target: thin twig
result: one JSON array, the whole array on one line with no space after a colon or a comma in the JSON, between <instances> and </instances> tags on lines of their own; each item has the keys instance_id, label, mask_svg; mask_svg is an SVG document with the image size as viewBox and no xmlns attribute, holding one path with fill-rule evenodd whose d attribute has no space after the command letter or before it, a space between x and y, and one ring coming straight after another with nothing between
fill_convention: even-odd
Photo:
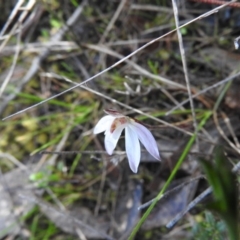
<instances>
[{"instance_id":1,"label":"thin twig","mask_svg":"<svg viewBox=\"0 0 240 240\"><path fill-rule=\"evenodd\" d=\"M41 74L41 75L46 77L55 78L69 82L77 86L87 90L91 92L108 100L109 100L115 104L117 104L127 109L129 109L139 114L143 115L160 123L175 129L186 134L191 136L193 135L192 133L178 127L174 125L162 120L151 115L143 112L140 110L132 107L128 105L118 101L106 95L96 91L92 89L74 82L71 80L63 76L53 73L43 73L45 74Z\"/></svg>"},{"instance_id":2,"label":"thin twig","mask_svg":"<svg viewBox=\"0 0 240 240\"><path fill-rule=\"evenodd\" d=\"M184 74L187 88L189 98L190 102L191 109L193 121L193 125L196 133L197 131L198 123L197 125L195 110L192 95L190 83L187 66L185 52L184 48L183 43L182 35L179 29L178 9L178 8L175 0L172 0L173 9L175 20L176 25L177 29L177 33L179 42L179 48L180 50L183 67ZM199 149L199 145L198 134L196 137L196 144L197 150Z\"/></svg>"},{"instance_id":3,"label":"thin twig","mask_svg":"<svg viewBox=\"0 0 240 240\"><path fill-rule=\"evenodd\" d=\"M101 204L103 195L103 190L106 182L107 172L107 162L105 161L103 161L103 166L102 171L100 184L98 192L96 204L94 210L94 216L96 217L98 216Z\"/></svg>"},{"instance_id":4,"label":"thin twig","mask_svg":"<svg viewBox=\"0 0 240 240\"><path fill-rule=\"evenodd\" d=\"M98 154L106 154L106 151L101 150L97 150L89 151L91 150L79 151L45 151L45 150L38 153L36 154L55 154L59 155L76 154L91 154L89 155ZM205 156L204 155L210 156L210 154L208 152L207 154L202 152L190 151L189 154ZM113 151L113 156L114 154L119 155L123 155L127 153L124 151ZM175 151L167 150L161 150L162 153L172 153ZM148 152L145 150L141 150L141 152ZM1 153L0 156L1 158Z\"/></svg>"},{"instance_id":5,"label":"thin twig","mask_svg":"<svg viewBox=\"0 0 240 240\"><path fill-rule=\"evenodd\" d=\"M193 208L200 202L205 198L212 193L212 188L208 187L210 188L207 189L197 197L191 202L188 205L186 209L175 216L174 219L173 219L165 226L168 228L172 228L183 216Z\"/></svg>"},{"instance_id":6,"label":"thin twig","mask_svg":"<svg viewBox=\"0 0 240 240\"><path fill-rule=\"evenodd\" d=\"M3 36L8 27L11 23L14 18L19 10L19 9L21 6L25 1L26 0L18 0L18 1L11 13L7 21L2 29L0 33L0 39Z\"/></svg>"},{"instance_id":7,"label":"thin twig","mask_svg":"<svg viewBox=\"0 0 240 240\"><path fill-rule=\"evenodd\" d=\"M127 56L112 65L88 79L66 90L59 93L40 102L24 109L19 111L4 118L1 120L5 120L13 117L27 111L53 99L58 97L72 90L85 84L90 81L114 68L131 57L157 41L175 32L177 30L175 29L159 37L154 39L136 50ZM231 3L236 1L237 0L232 0L234 1L229 2L214 9L208 12L203 14L187 23L180 26L179 29L185 27L190 24L196 21L206 17L217 12L221 9L227 6ZM35 71L33 75L34 75L36 71ZM1 114L1 110L0 108L0 112ZM9 99L12 100L12 99L13 98Z\"/></svg>"},{"instance_id":8,"label":"thin twig","mask_svg":"<svg viewBox=\"0 0 240 240\"><path fill-rule=\"evenodd\" d=\"M46 48L47 49L43 50L41 54L33 60L30 68L21 81L20 85L19 86L15 91L14 93L7 97L0 107L0 116L2 112L3 112L9 101L13 100L16 96L21 91L25 84L31 80L32 78L37 72L43 60L47 57L50 52L50 49ZM50 40L50 42L59 42L68 30L78 19L82 12L83 8L86 4L88 0L85 0L74 12L71 16L67 21L66 25L61 28ZM23 111L20 112L24 112L24 109ZM9 115L7 118L10 117Z\"/></svg>"},{"instance_id":9,"label":"thin twig","mask_svg":"<svg viewBox=\"0 0 240 240\"><path fill-rule=\"evenodd\" d=\"M13 74L14 70L16 66L20 51L20 46L21 34L21 30L18 34L17 40L17 44L16 51L14 56L12 65L7 76L2 84L0 88L0 98L10 80Z\"/></svg>"},{"instance_id":10,"label":"thin twig","mask_svg":"<svg viewBox=\"0 0 240 240\"><path fill-rule=\"evenodd\" d=\"M174 125L155 117L149 114L145 113L138 109L132 107L128 105L118 101L117 100L110 97L94 90L85 86L82 86L80 87L95 94L110 101L115 104L117 104L125 108L135 112L139 114L143 115L160 123L172 128L191 136L194 134L190 132L189 132ZM53 73L42 73L41 75L45 77L54 78L61 80L77 85L78 84L69 79L63 76ZM215 145L215 142L213 142L200 135L199 134L199 138L211 144ZM73 151L74 153L78 153L78 151ZM68 153L67 150L66 153Z\"/></svg>"},{"instance_id":11,"label":"thin twig","mask_svg":"<svg viewBox=\"0 0 240 240\"><path fill-rule=\"evenodd\" d=\"M236 135L230 121L229 117L223 112L221 112L222 117L223 115L224 121L225 122L232 137L234 141L237 148L240 149L240 144Z\"/></svg>"},{"instance_id":12,"label":"thin twig","mask_svg":"<svg viewBox=\"0 0 240 240\"><path fill-rule=\"evenodd\" d=\"M0 158L6 158L14 164L19 168L26 171L28 169L27 166L26 166L20 161L10 154L8 153L4 153L0 152Z\"/></svg>"},{"instance_id":13,"label":"thin twig","mask_svg":"<svg viewBox=\"0 0 240 240\"><path fill-rule=\"evenodd\" d=\"M130 60L126 59L126 63L127 63L131 66L141 74L147 77L160 81L160 82L168 85L173 87L185 90L186 88L184 85L180 84L163 77L159 75L153 74L148 71L140 66L134 62ZM116 57L120 59L124 58L124 56L110 49L103 45L99 45L85 44L86 47L96 50L100 52L103 52L112 56Z\"/></svg>"},{"instance_id":14,"label":"thin twig","mask_svg":"<svg viewBox=\"0 0 240 240\"><path fill-rule=\"evenodd\" d=\"M209 195L212 193L212 189L213 188L209 187L197 197L190 203L189 204L186 209L175 216L166 226L167 228L171 228L188 212L192 209L199 203ZM238 162L234 167L232 170L233 173L237 172L240 168L240 162Z\"/></svg>"},{"instance_id":15,"label":"thin twig","mask_svg":"<svg viewBox=\"0 0 240 240\"><path fill-rule=\"evenodd\" d=\"M225 134L218 121L217 114L217 110L226 92L230 85L230 83L228 82L221 93L216 101L216 102L213 109L213 116L215 124L220 134L229 144L233 149L239 153L240 153L240 150L237 148L235 146L227 137ZM169 222L166 226L166 227L171 228L189 211L199 203L203 199L207 196L212 193L212 187L210 187L207 189L195 199L190 203L186 209L175 216L174 219ZM240 162L232 168L232 172L236 172L240 166Z\"/></svg>"},{"instance_id":16,"label":"thin twig","mask_svg":"<svg viewBox=\"0 0 240 240\"><path fill-rule=\"evenodd\" d=\"M159 85L160 84L155 84L158 85L158 86L157 86L160 90L161 91L176 105L180 104L179 103L175 97L164 88L163 87L159 87ZM182 106L181 105L181 110L185 110L186 109Z\"/></svg>"},{"instance_id":17,"label":"thin twig","mask_svg":"<svg viewBox=\"0 0 240 240\"><path fill-rule=\"evenodd\" d=\"M35 196L26 196L19 194L19 197L28 201L31 202L35 203L40 206L44 208L42 209L47 209L50 211L55 212L61 217L67 218L72 222L78 225L76 226L81 228L83 227L87 229L91 232L94 232L100 236L102 236L107 239L111 240L114 239L105 233L95 229L95 228L74 217L70 213L66 211L61 211L51 206L47 203L43 201L39 198Z\"/></svg>"},{"instance_id":18,"label":"thin twig","mask_svg":"<svg viewBox=\"0 0 240 240\"><path fill-rule=\"evenodd\" d=\"M123 8L127 1L128 0L121 0L121 1L118 7L113 16L104 32L101 37L101 38L99 42L100 44L104 42L107 35L112 28L120 14Z\"/></svg>"},{"instance_id":19,"label":"thin twig","mask_svg":"<svg viewBox=\"0 0 240 240\"><path fill-rule=\"evenodd\" d=\"M197 176L199 177L192 178L187 181L186 181L181 184L177 186L172 189L171 189L164 194L162 195L161 200L165 198L171 194L172 194L177 191L179 190L188 184L194 181L204 178L203 176ZM153 199L149 201L138 207L138 210L141 210L147 207L153 203L151 202L154 202L156 198L153 198Z\"/></svg>"},{"instance_id":20,"label":"thin twig","mask_svg":"<svg viewBox=\"0 0 240 240\"><path fill-rule=\"evenodd\" d=\"M170 8L165 7L161 6L159 6L159 7L155 5L145 4L131 4L130 9L133 10L139 10L150 11L154 11L166 13L172 13L172 9Z\"/></svg>"},{"instance_id":21,"label":"thin twig","mask_svg":"<svg viewBox=\"0 0 240 240\"><path fill-rule=\"evenodd\" d=\"M219 96L214 106L213 111L213 118L216 126L220 134L223 138L236 152L240 154L240 149L233 144L226 135L223 130L219 123L217 113L217 109L218 111L219 106L225 95L231 84L231 82L228 82L224 87Z\"/></svg>"},{"instance_id":22,"label":"thin twig","mask_svg":"<svg viewBox=\"0 0 240 240\"><path fill-rule=\"evenodd\" d=\"M228 77L208 87L200 91L193 95L192 94L192 98L195 98L204 93L205 93L210 90L217 87L222 85L223 84L233 80L235 78L240 76L240 71L235 74L231 75ZM189 97L188 99L185 100L178 105L173 108L164 115L168 115L170 114L174 111L190 101Z\"/></svg>"},{"instance_id":23,"label":"thin twig","mask_svg":"<svg viewBox=\"0 0 240 240\"><path fill-rule=\"evenodd\" d=\"M215 0L189 0L191 1L203 3L218 5L222 5L226 3L227 3L227 1ZM236 8L240 8L240 3L236 2L237 3L230 3L229 6L230 7Z\"/></svg>"},{"instance_id":24,"label":"thin twig","mask_svg":"<svg viewBox=\"0 0 240 240\"><path fill-rule=\"evenodd\" d=\"M6 46L0 53L0 57L3 56L7 56L12 54L16 52L18 48L25 53L36 53L40 54L41 53L47 48L52 52L68 52L73 50L77 50L80 48L79 47L75 42L67 41L57 41L53 42L39 42L29 43L24 45L14 46Z\"/></svg>"},{"instance_id":25,"label":"thin twig","mask_svg":"<svg viewBox=\"0 0 240 240\"><path fill-rule=\"evenodd\" d=\"M218 120L217 113L215 110L213 113L213 117L216 127L220 134L227 143L239 154L240 154L240 149L233 144L226 135L220 125Z\"/></svg>"},{"instance_id":26,"label":"thin twig","mask_svg":"<svg viewBox=\"0 0 240 240\"><path fill-rule=\"evenodd\" d=\"M17 23L13 26L10 32L6 37L2 43L0 47L0 53L5 46L11 37L14 35L17 28L22 25L23 22L27 16L28 13L31 8L35 5L36 1L37 0L29 0L29 1L26 7L20 16Z\"/></svg>"}]
</instances>

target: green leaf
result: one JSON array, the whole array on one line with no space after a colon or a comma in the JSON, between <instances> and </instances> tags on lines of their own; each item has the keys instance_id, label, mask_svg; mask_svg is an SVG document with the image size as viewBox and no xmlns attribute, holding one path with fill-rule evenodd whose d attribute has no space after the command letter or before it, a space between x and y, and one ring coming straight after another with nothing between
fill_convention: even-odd
<instances>
[{"instance_id":1,"label":"green leaf","mask_svg":"<svg viewBox=\"0 0 240 240\"><path fill-rule=\"evenodd\" d=\"M217 212L225 222L228 229L229 235L231 240L239 240L238 221L238 189L236 183L236 178L235 174L231 171L231 167L221 148L216 148L215 153L215 164L205 160L200 160L207 177L209 183L212 187L215 200L211 203L207 205L208 208L213 210Z\"/></svg>"}]
</instances>

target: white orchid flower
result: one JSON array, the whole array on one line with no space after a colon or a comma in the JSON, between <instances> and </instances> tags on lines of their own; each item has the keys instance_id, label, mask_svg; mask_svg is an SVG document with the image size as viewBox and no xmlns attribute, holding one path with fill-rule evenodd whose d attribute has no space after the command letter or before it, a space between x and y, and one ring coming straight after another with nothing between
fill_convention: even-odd
<instances>
[{"instance_id":1,"label":"white orchid flower","mask_svg":"<svg viewBox=\"0 0 240 240\"><path fill-rule=\"evenodd\" d=\"M131 170L135 173L137 172L140 160L141 153L139 139L149 153L156 159L160 160L159 152L156 141L151 133L146 127L139 123L135 120L129 117L125 116L114 110L104 110L108 115L101 118L95 127L93 132L96 134L103 132L105 132L105 148L108 154L112 156L113 150L114 150L122 132L125 128L125 144L126 152Z\"/></svg>"}]
</instances>

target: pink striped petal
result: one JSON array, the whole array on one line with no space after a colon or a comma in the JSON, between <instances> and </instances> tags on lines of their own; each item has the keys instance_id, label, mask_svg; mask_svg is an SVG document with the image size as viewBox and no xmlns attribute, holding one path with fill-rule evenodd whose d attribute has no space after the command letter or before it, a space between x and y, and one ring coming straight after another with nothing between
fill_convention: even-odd
<instances>
[{"instance_id":1,"label":"pink striped petal","mask_svg":"<svg viewBox=\"0 0 240 240\"><path fill-rule=\"evenodd\" d=\"M159 160L160 160L160 157L157 144L151 132L144 126L136 122L132 122L131 125L134 129L139 139L149 153L155 158Z\"/></svg>"},{"instance_id":2,"label":"pink striped petal","mask_svg":"<svg viewBox=\"0 0 240 240\"><path fill-rule=\"evenodd\" d=\"M140 144L139 142L137 133L136 133L134 128L130 125L127 125L125 129L125 144L126 152L131 170L135 173L137 172L140 161Z\"/></svg>"}]
</instances>

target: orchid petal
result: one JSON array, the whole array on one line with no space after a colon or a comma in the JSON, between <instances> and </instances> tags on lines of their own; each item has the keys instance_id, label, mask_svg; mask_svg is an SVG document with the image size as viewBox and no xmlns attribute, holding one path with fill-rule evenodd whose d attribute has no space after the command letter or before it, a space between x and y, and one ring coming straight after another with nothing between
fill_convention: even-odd
<instances>
[{"instance_id":1,"label":"orchid petal","mask_svg":"<svg viewBox=\"0 0 240 240\"><path fill-rule=\"evenodd\" d=\"M139 139L149 153L155 158L159 160L160 160L160 158L158 148L156 141L153 136L151 132L144 126L143 125L136 122L132 122L131 125L133 127L134 127L136 133Z\"/></svg>"},{"instance_id":2,"label":"orchid petal","mask_svg":"<svg viewBox=\"0 0 240 240\"><path fill-rule=\"evenodd\" d=\"M110 127L115 118L115 117L108 115L103 117L102 117L98 122L96 126L94 128L93 133L96 134L106 131L108 129L110 129Z\"/></svg>"},{"instance_id":3,"label":"orchid petal","mask_svg":"<svg viewBox=\"0 0 240 240\"><path fill-rule=\"evenodd\" d=\"M109 155L112 155L113 151L114 150L119 139L122 132L126 125L124 124L121 125L115 129L113 133L110 132L110 130L107 130L105 133L105 148L106 150Z\"/></svg>"},{"instance_id":4,"label":"orchid petal","mask_svg":"<svg viewBox=\"0 0 240 240\"><path fill-rule=\"evenodd\" d=\"M140 161L140 152L141 154L140 148L140 144L139 142L137 132L136 134L134 127L133 129L131 125L127 125L125 129L125 144L126 152L131 170L135 173L137 172Z\"/></svg>"}]
</instances>

